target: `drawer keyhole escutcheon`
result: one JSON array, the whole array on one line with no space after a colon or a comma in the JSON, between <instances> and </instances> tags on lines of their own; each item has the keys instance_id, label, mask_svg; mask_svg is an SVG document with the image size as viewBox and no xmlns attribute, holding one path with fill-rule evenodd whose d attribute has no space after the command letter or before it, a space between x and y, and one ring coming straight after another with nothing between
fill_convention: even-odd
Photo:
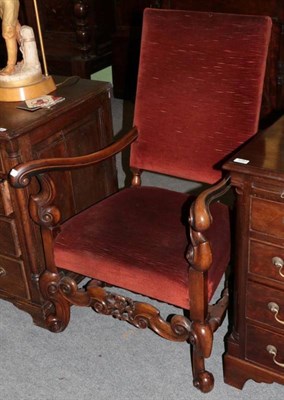
<instances>
[{"instance_id":1,"label":"drawer keyhole escutcheon","mask_svg":"<svg viewBox=\"0 0 284 400\"><path fill-rule=\"evenodd\" d=\"M277 322L283 325L284 325L284 320L282 320L279 318L278 317L279 312L280 308L278 304L274 302L269 302L267 306L268 306L268 308L271 312L275 314L274 317Z\"/></svg>"},{"instance_id":2,"label":"drawer keyhole escutcheon","mask_svg":"<svg viewBox=\"0 0 284 400\"><path fill-rule=\"evenodd\" d=\"M6 270L2 267L0 267L0 278L5 276L6 274Z\"/></svg>"},{"instance_id":3,"label":"drawer keyhole escutcheon","mask_svg":"<svg viewBox=\"0 0 284 400\"><path fill-rule=\"evenodd\" d=\"M277 349L276 347L272 345L268 345L266 348L267 352L271 355L273 356L273 362L277 365L283 368L284 368L284 363L280 363L280 362L276 360L277 354Z\"/></svg>"},{"instance_id":4,"label":"drawer keyhole escutcheon","mask_svg":"<svg viewBox=\"0 0 284 400\"><path fill-rule=\"evenodd\" d=\"M272 260L273 265L278 268L279 268L279 272L280 276L284 278L284 262L282 258L278 257L273 257ZM283 269L283 273L282 271Z\"/></svg>"}]
</instances>

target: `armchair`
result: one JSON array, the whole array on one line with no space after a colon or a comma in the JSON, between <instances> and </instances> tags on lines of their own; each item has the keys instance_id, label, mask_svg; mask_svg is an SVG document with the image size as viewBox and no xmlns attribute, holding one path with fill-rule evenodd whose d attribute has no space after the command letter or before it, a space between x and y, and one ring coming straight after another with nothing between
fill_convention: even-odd
<instances>
[{"instance_id":1,"label":"armchair","mask_svg":"<svg viewBox=\"0 0 284 400\"><path fill-rule=\"evenodd\" d=\"M47 268L42 274L39 282L42 295L53 306L45 322L51 331L60 332L69 324L71 305L92 307L95 311L127 321L139 328L149 328L165 339L176 341L189 341L192 351L193 384L203 392L209 392L214 386L213 374L205 369L205 358L210 357L214 333L222 322L228 305L228 293L225 289L219 303L209 304L230 261L230 220L228 207L218 200L230 187L230 178L222 175L220 164L257 131L271 22L268 17L247 16L181 11L146 9L144 15L142 43L133 129L123 137L104 149L81 157L34 160L14 167L7 178L13 187L30 193L29 209L31 217L41 228ZM130 164L133 174L132 186L120 191L60 224L60 210L55 206L56 192L49 172L80 168L97 163L120 152L131 144ZM143 169L209 184L208 188L196 197L162 188L142 186L141 179ZM106 289L106 285L115 286L180 307L182 312L169 320L161 317L159 311L148 302L137 302ZM68 270L89 278L91 282L83 289L67 273Z\"/></svg>"}]
</instances>

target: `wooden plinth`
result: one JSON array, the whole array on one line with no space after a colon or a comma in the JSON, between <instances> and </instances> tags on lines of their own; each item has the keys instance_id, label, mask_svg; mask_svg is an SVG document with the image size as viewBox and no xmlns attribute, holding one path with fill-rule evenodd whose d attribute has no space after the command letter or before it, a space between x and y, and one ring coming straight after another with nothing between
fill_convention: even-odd
<instances>
[{"instance_id":1,"label":"wooden plinth","mask_svg":"<svg viewBox=\"0 0 284 400\"><path fill-rule=\"evenodd\" d=\"M0 102L11 102L22 101L32 99L44 95L48 94L55 90L56 86L51 76L44 76L40 82L33 84L21 87L0 87Z\"/></svg>"}]
</instances>

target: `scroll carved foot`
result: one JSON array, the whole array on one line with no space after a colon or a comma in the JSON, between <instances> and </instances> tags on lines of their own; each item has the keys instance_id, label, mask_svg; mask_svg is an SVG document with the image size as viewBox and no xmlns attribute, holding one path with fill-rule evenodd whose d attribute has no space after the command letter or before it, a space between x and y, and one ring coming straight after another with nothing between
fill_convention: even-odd
<instances>
[{"instance_id":1,"label":"scroll carved foot","mask_svg":"<svg viewBox=\"0 0 284 400\"><path fill-rule=\"evenodd\" d=\"M202 324L197 322L192 322L193 339L191 343L193 344L192 351L192 359L193 381L193 385L197 388L204 393L206 393L212 390L214 386L214 379L213 374L205 370L205 358L210 357L212 349L213 341L213 331L211 327L210 323L206 323Z\"/></svg>"},{"instance_id":2,"label":"scroll carved foot","mask_svg":"<svg viewBox=\"0 0 284 400\"><path fill-rule=\"evenodd\" d=\"M202 392L204 393L208 393L209 392L213 389L214 385L214 379L213 374L207 371L203 371L202 373L201 371L193 381L193 385Z\"/></svg>"},{"instance_id":3,"label":"scroll carved foot","mask_svg":"<svg viewBox=\"0 0 284 400\"><path fill-rule=\"evenodd\" d=\"M70 318L70 303L62 295L59 289L59 283L61 279L60 274L53 273L46 271L40 278L39 283L41 292L44 298L52 303L53 307L53 311L47 316L46 321L47 328L51 331L56 333L61 332L66 328L69 322Z\"/></svg>"}]
</instances>

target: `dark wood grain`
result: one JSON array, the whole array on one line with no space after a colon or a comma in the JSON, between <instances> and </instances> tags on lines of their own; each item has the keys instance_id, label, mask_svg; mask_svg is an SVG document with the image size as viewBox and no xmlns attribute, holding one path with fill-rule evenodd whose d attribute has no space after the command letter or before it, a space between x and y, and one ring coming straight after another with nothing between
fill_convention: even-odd
<instances>
[{"instance_id":1,"label":"dark wood grain","mask_svg":"<svg viewBox=\"0 0 284 400\"><path fill-rule=\"evenodd\" d=\"M236 188L237 202L236 243L235 248L236 257L235 268L234 309L233 328L228 341L228 349L224 359L224 372L225 382L241 389L248 379L252 379L258 382L277 382L284 385L284 307L283 303L284 281L283 255L284 251L284 144L284 117L264 132L260 133L247 144L229 161L224 165L225 169L230 171L232 184ZM267 349L267 345L272 345L276 350L277 355L270 354ZM247 164L240 163L237 159L248 160Z\"/></svg>"}]
</instances>

